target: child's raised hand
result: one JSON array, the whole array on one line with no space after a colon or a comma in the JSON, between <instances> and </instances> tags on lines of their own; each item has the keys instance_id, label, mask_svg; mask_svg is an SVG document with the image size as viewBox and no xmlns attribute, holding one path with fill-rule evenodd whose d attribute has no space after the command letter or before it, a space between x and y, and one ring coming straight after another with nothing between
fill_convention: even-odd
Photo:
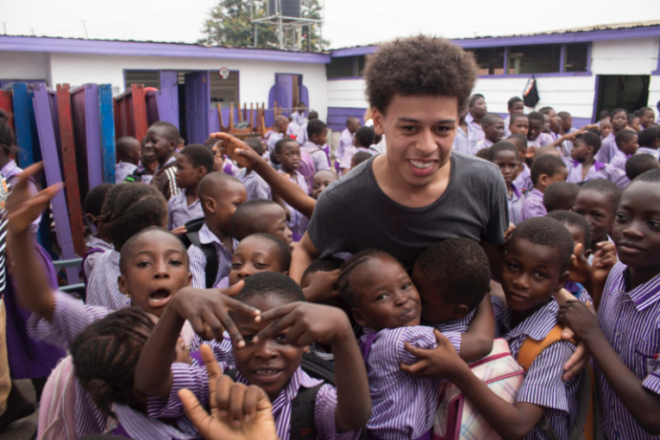
<instances>
[{"instance_id":1,"label":"child's raised hand","mask_svg":"<svg viewBox=\"0 0 660 440\"><path fill-rule=\"evenodd\" d=\"M211 137L222 141L227 155L230 159L234 160L242 167L250 167L249 159L244 157L242 154L235 154L242 150L248 150L253 151L246 143L228 133L221 132L211 133Z\"/></svg>"},{"instance_id":2,"label":"child's raised hand","mask_svg":"<svg viewBox=\"0 0 660 440\"><path fill-rule=\"evenodd\" d=\"M411 365L400 363L400 370L413 376L428 378L444 378L451 379L461 368L466 366L465 362L460 358L452 344L437 328L434 332L437 342L437 347L432 349L423 349L415 347L406 342L404 346L407 351L419 359L418 361Z\"/></svg>"},{"instance_id":3,"label":"child's raised hand","mask_svg":"<svg viewBox=\"0 0 660 440\"><path fill-rule=\"evenodd\" d=\"M579 301L569 301L559 307L558 320L564 325L571 329L575 338L580 341L588 341L591 336L600 332L600 327L595 313L590 303L586 304Z\"/></svg>"},{"instance_id":4,"label":"child's raised hand","mask_svg":"<svg viewBox=\"0 0 660 440\"><path fill-rule=\"evenodd\" d=\"M62 183L58 183L48 187L34 196L31 193L28 186L29 178L38 172L43 169L43 163L39 162L32 165L25 169L19 177L19 181L13 187L11 193L7 199L5 207L7 211L8 221L8 228L11 233L18 234L26 231L37 217L42 214L52 199L63 187Z\"/></svg>"},{"instance_id":5,"label":"child's raised hand","mask_svg":"<svg viewBox=\"0 0 660 440\"><path fill-rule=\"evenodd\" d=\"M618 260L614 243L608 241L608 242L597 243L598 250L595 252L592 267L592 278L595 283L605 283L611 269Z\"/></svg>"},{"instance_id":6,"label":"child's raised hand","mask_svg":"<svg viewBox=\"0 0 660 440\"><path fill-rule=\"evenodd\" d=\"M244 285L244 281L240 282L226 289L196 289L188 286L177 293L168 307L172 307L179 317L189 321L197 334L208 340L213 339L222 340L224 330L228 332L234 345L239 348L244 347L245 342L233 321L229 316L228 311L239 312L254 316L256 321L260 321L260 311L248 305L230 298L238 293Z\"/></svg>"},{"instance_id":7,"label":"child's raised hand","mask_svg":"<svg viewBox=\"0 0 660 440\"><path fill-rule=\"evenodd\" d=\"M172 230L171 233L175 235L180 236L187 233L188 232L184 224Z\"/></svg>"},{"instance_id":8,"label":"child's raised hand","mask_svg":"<svg viewBox=\"0 0 660 440\"><path fill-rule=\"evenodd\" d=\"M339 292L335 288L339 275L341 269L338 269L333 271L327 272L320 271L315 274L313 279L309 286L303 289L306 299L310 302L321 303L335 298L339 296Z\"/></svg>"},{"instance_id":9,"label":"child's raised hand","mask_svg":"<svg viewBox=\"0 0 660 440\"><path fill-rule=\"evenodd\" d=\"M584 254L583 249L583 244L578 242L575 246L571 259L569 267L569 279L574 282L579 283L584 283L591 279L591 266Z\"/></svg>"},{"instance_id":10,"label":"child's raised hand","mask_svg":"<svg viewBox=\"0 0 660 440\"><path fill-rule=\"evenodd\" d=\"M304 302L294 302L267 311L260 315L263 322L273 321L252 340L256 342L272 338L284 332L287 342L296 346L306 346L314 342L328 345L347 337L353 337L352 329L347 316L342 310L334 307Z\"/></svg>"},{"instance_id":11,"label":"child's raised hand","mask_svg":"<svg viewBox=\"0 0 660 440\"><path fill-rule=\"evenodd\" d=\"M182 388L178 393L183 405L185 413L206 440L228 440L277 439L276 428L272 413L272 406L266 394L261 388L234 383L230 377L222 375L220 368L208 346L203 345L199 348L209 375L209 392L210 414L205 410L191 391Z\"/></svg>"}]
</instances>

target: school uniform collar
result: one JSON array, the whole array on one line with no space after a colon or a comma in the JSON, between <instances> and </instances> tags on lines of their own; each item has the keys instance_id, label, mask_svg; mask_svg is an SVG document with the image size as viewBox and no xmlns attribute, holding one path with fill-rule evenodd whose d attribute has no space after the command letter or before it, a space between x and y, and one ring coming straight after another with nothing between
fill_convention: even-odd
<instances>
[{"instance_id":1,"label":"school uniform collar","mask_svg":"<svg viewBox=\"0 0 660 440\"><path fill-rule=\"evenodd\" d=\"M517 199L521 199L522 198L522 194L513 182L511 184L512 191L514 195L515 195Z\"/></svg>"},{"instance_id":2,"label":"school uniform collar","mask_svg":"<svg viewBox=\"0 0 660 440\"><path fill-rule=\"evenodd\" d=\"M162 170L166 168L177 161L174 155L169 158L163 166L159 166L156 171L156 174L160 172Z\"/></svg>"},{"instance_id":3,"label":"school uniform collar","mask_svg":"<svg viewBox=\"0 0 660 440\"><path fill-rule=\"evenodd\" d=\"M502 325L506 331L505 339L509 340L514 337L518 337L524 335L537 341L543 340L557 323L556 317L559 310L559 306L553 298L548 303L523 321L517 326L512 328L510 323L513 312L511 308L507 307L503 314Z\"/></svg>"},{"instance_id":4,"label":"school uniform collar","mask_svg":"<svg viewBox=\"0 0 660 440\"><path fill-rule=\"evenodd\" d=\"M121 255L119 251L118 253L113 247L109 252L109 260L117 265L119 265Z\"/></svg>"},{"instance_id":5,"label":"school uniform collar","mask_svg":"<svg viewBox=\"0 0 660 440\"><path fill-rule=\"evenodd\" d=\"M14 176L17 172L18 167L15 161L13 160L9 160L1 170L0 168L0 174L6 178L4 179L8 179Z\"/></svg>"},{"instance_id":6,"label":"school uniform collar","mask_svg":"<svg viewBox=\"0 0 660 440\"><path fill-rule=\"evenodd\" d=\"M200 229L199 234L199 240L201 244L215 243L221 247L227 249L225 247L218 237L210 230L205 222ZM235 250L239 242L238 240L232 237L232 246Z\"/></svg>"},{"instance_id":7,"label":"school uniform collar","mask_svg":"<svg viewBox=\"0 0 660 440\"><path fill-rule=\"evenodd\" d=\"M625 293L632 301L636 309L640 312L657 302L660 298L660 275L657 275L646 283L642 284L631 290ZM629 268L621 263L616 263L624 266L622 273L622 282L621 286L624 290L629 285L630 279L630 272Z\"/></svg>"}]
</instances>

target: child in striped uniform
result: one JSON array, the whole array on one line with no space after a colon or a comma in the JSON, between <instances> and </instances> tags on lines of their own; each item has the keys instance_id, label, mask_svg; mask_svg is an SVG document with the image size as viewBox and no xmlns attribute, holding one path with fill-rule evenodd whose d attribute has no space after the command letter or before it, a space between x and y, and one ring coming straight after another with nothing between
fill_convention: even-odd
<instances>
[{"instance_id":1,"label":"child in striped uniform","mask_svg":"<svg viewBox=\"0 0 660 440\"><path fill-rule=\"evenodd\" d=\"M354 319L364 329L360 342L369 377L369 384L373 407L372 416L367 425L367 437L383 440L406 439L430 439L436 405L438 401L439 383L437 379L416 378L400 370L401 363L414 363L417 359L408 352L411 347L434 348L437 342L432 327L420 326L422 306L417 289L400 263L386 252L375 250L366 250L357 254L343 266L337 284L342 300L352 311ZM445 334L457 350L472 361L482 357L492 348L493 325L484 333L490 333L490 346L483 352L475 356L466 353L466 349L474 346L467 333L449 332Z\"/></svg>"},{"instance_id":2,"label":"child in striped uniform","mask_svg":"<svg viewBox=\"0 0 660 440\"><path fill-rule=\"evenodd\" d=\"M28 336L71 351L76 378L75 389L74 415L73 437L106 432L109 416L114 416L124 428L129 438L160 438L185 439L194 438L194 434L184 434L163 424L151 422L134 408L144 405L144 399L132 392L133 371L141 345L154 324L149 314L160 315L174 293L190 283L185 250L176 237L163 229L151 229L135 235L122 248L122 274L119 280L121 290L131 295L131 302L136 308L125 309L113 315L108 308L88 306L66 294L52 289L32 247L28 245L32 239L27 229L32 219L45 208L58 189L51 187L41 192L38 198L31 199L20 184L16 186L17 196L8 201L8 212L13 215L9 223L11 253L16 264L14 272L22 304L33 313L28 322ZM45 425L40 422L40 438L49 421L47 411L43 414ZM58 384L52 382L45 387L58 396ZM64 407L63 411L70 412L72 407Z\"/></svg>"},{"instance_id":3,"label":"child in striped uniform","mask_svg":"<svg viewBox=\"0 0 660 440\"><path fill-rule=\"evenodd\" d=\"M176 160L174 154L179 142L180 137L178 129L173 124L162 121L157 121L150 126L147 135L147 140L143 151L148 154L152 153L158 162L158 167L151 182L163 195L167 201L173 196L176 196L180 191L176 181Z\"/></svg>"},{"instance_id":4,"label":"child in striped uniform","mask_svg":"<svg viewBox=\"0 0 660 440\"><path fill-rule=\"evenodd\" d=\"M488 155L489 160L499 167L501 173L507 188L507 202L509 217L509 222L516 225L522 222L522 206L525 198L519 188L517 188L513 182L516 176L518 170L519 164L518 150L514 145L506 141L501 141L492 146L489 150Z\"/></svg>"},{"instance_id":5,"label":"child in striped uniform","mask_svg":"<svg viewBox=\"0 0 660 440\"><path fill-rule=\"evenodd\" d=\"M169 417L183 414L177 392L184 387L193 392L203 405L208 406L209 380L206 369L198 364L172 363L177 334L183 321L187 319L208 326L218 333L225 327L232 334L237 382L258 386L265 391L273 404L273 413L278 437L283 440L296 437L301 433L292 432L294 401L303 388L319 388L314 403L314 425L309 427L315 439L346 439L359 437L359 428L367 422L371 408L366 374L355 339L346 315L339 309L305 302L303 292L295 282L285 275L272 272L256 273L245 279L244 286L232 300L194 289L182 291L162 318L147 342L141 356L136 375L136 388L161 399L150 398L149 411L152 416ZM308 375L300 366L304 347L316 341L331 345L335 358L336 387ZM221 362L223 372L232 366Z\"/></svg>"},{"instance_id":6,"label":"child in striped uniform","mask_svg":"<svg viewBox=\"0 0 660 440\"><path fill-rule=\"evenodd\" d=\"M410 367L410 371L421 377L444 377L460 388L494 430L504 438L544 439L553 438L567 440L574 424L577 407L576 395L581 375L565 382L562 378L565 364L574 352L576 347L573 342L562 340L548 346L532 363L513 404L505 401L474 375L466 363L458 357L452 343L438 331L438 348L432 350L412 349L411 353L420 359L419 363ZM557 324L557 315L559 307L552 297L559 292L568 278L568 268L573 250L573 241L567 229L558 221L548 218L535 218L521 223L513 233L508 243L504 261L502 282L508 306L498 318L499 329L509 344L512 354L516 358L523 342L529 338L539 341L544 339ZM549 423L549 428L545 428L541 422L544 417Z\"/></svg>"},{"instance_id":7,"label":"child in striped uniform","mask_svg":"<svg viewBox=\"0 0 660 440\"><path fill-rule=\"evenodd\" d=\"M93 234L88 237L86 244L86 254L84 255L82 265L83 277L86 284L99 257L104 253L113 250L109 237L104 236L100 233L102 208L108 192L116 185L109 183L105 183L98 185L89 191L85 199L83 207L85 217L89 224Z\"/></svg>"},{"instance_id":8,"label":"child in striped uniform","mask_svg":"<svg viewBox=\"0 0 660 440\"><path fill-rule=\"evenodd\" d=\"M203 212L198 194L198 187L201 179L214 169L214 155L208 148L199 144L193 144L182 149L176 156L176 182L181 191L178 195L171 197L168 201L169 216L168 229L179 235L186 232L184 225L191 220L203 217Z\"/></svg>"},{"instance_id":9,"label":"child in striped uniform","mask_svg":"<svg viewBox=\"0 0 660 440\"><path fill-rule=\"evenodd\" d=\"M251 200L240 205L236 210L231 220L231 231L232 235L236 240L240 241L249 236L256 233L264 233L272 235L279 238L289 246L292 242L292 233L287 224L286 214L283 208L277 203L270 200L256 199L258 200Z\"/></svg>"},{"instance_id":10,"label":"child in striped uniform","mask_svg":"<svg viewBox=\"0 0 660 440\"><path fill-rule=\"evenodd\" d=\"M619 169L625 172L625 164L628 158L632 157L637 151L639 147L638 140L638 136L636 132L632 130L625 129L618 132L615 137L616 150L614 151L613 155L610 159L610 165Z\"/></svg>"},{"instance_id":11,"label":"child in striped uniform","mask_svg":"<svg viewBox=\"0 0 660 440\"><path fill-rule=\"evenodd\" d=\"M168 217L167 204L162 195L152 186L132 183L116 185L107 194L100 220L102 224L99 232L104 236L109 237L113 245L113 249L102 254L98 259L96 265L89 278L87 285L87 296L86 300L89 305L102 306L112 310L116 310L129 306L131 301L120 291L117 281L120 274L120 254L122 247L132 236L145 229L153 226L166 227Z\"/></svg>"},{"instance_id":12,"label":"child in striped uniform","mask_svg":"<svg viewBox=\"0 0 660 440\"><path fill-rule=\"evenodd\" d=\"M570 160L566 161L569 174L568 173L567 182L577 183L597 179L606 179L611 181L621 188L625 188L629 183L624 171L610 164L605 164L594 159L601 147L601 141L599 135L589 130L583 134L578 135L573 142L573 147L570 153Z\"/></svg>"},{"instance_id":13,"label":"child in striped uniform","mask_svg":"<svg viewBox=\"0 0 660 440\"><path fill-rule=\"evenodd\" d=\"M610 439L660 439L660 420L657 416L660 412L660 335L658 324L660 312L660 170L649 170L636 178L624 192L617 209L615 221L612 226L612 237L616 246L599 253L593 264L600 269L593 274L601 282L605 282L602 299L595 296L598 313L597 317L581 303L571 301L561 307L559 318L574 330L575 336L586 344L593 356L603 418L604 434Z\"/></svg>"},{"instance_id":14,"label":"child in striped uniform","mask_svg":"<svg viewBox=\"0 0 660 440\"><path fill-rule=\"evenodd\" d=\"M513 183L519 191L520 191L524 194L528 191L532 189L533 185L531 181L531 172L527 162L527 144L526 131L523 133L517 133L513 134L506 139L506 141L510 142L516 147L518 151L519 165L516 177ZM524 120L526 123L527 119L525 116Z\"/></svg>"},{"instance_id":15,"label":"child in striped uniform","mask_svg":"<svg viewBox=\"0 0 660 440\"><path fill-rule=\"evenodd\" d=\"M228 275L231 264L231 256L238 242L231 234L232 217L239 206L246 201L247 195L244 185L236 178L227 174L219 172L213 172L206 175L200 182L198 189L198 193L204 213L205 221L199 232L199 241L203 245L212 243L218 258L218 268L216 278L213 285L217 285L221 279ZM207 259L202 249L192 244L188 249L188 255L190 259L190 271L193 277L192 286L198 288L206 288L206 279Z\"/></svg>"},{"instance_id":16,"label":"child in striped uniform","mask_svg":"<svg viewBox=\"0 0 660 440\"><path fill-rule=\"evenodd\" d=\"M546 208L543 204L543 197L546 190L552 183L560 181L566 181L568 172L563 160L551 154L545 154L535 158L531 168L531 177L533 185L533 189L527 194L522 206L522 219L525 220L535 217L543 216L547 214Z\"/></svg>"},{"instance_id":17,"label":"child in striped uniform","mask_svg":"<svg viewBox=\"0 0 660 440\"><path fill-rule=\"evenodd\" d=\"M301 147L293 140L287 138L277 142L275 149L277 161L281 164L282 168L280 172L290 180L295 183L307 194L309 194L309 187L305 178L298 170L301 159ZM293 234L293 241L299 241L305 233L309 219L290 205L286 204L289 213L288 225Z\"/></svg>"}]
</instances>

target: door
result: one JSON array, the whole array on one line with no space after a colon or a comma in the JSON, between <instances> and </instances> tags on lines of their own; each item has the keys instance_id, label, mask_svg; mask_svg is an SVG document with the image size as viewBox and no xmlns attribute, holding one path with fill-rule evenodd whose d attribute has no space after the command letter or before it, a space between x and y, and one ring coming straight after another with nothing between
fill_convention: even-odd
<instances>
[{"instance_id":1,"label":"door","mask_svg":"<svg viewBox=\"0 0 660 440\"><path fill-rule=\"evenodd\" d=\"M293 75L287 74L276 74L276 102L278 107L282 107L284 115L291 113L293 106L293 85L294 87Z\"/></svg>"},{"instance_id":2,"label":"door","mask_svg":"<svg viewBox=\"0 0 660 440\"><path fill-rule=\"evenodd\" d=\"M593 118L597 119L601 111L606 110L610 111L616 108L625 108L629 113L647 105L648 101L650 76L646 75L598 75L597 80L597 87L596 112Z\"/></svg>"},{"instance_id":3,"label":"door","mask_svg":"<svg viewBox=\"0 0 660 440\"><path fill-rule=\"evenodd\" d=\"M158 111L160 120L172 123L179 128L179 105L177 84L178 82L178 75L176 71L160 71L160 93L157 100Z\"/></svg>"},{"instance_id":4,"label":"door","mask_svg":"<svg viewBox=\"0 0 660 440\"><path fill-rule=\"evenodd\" d=\"M208 71L194 72L185 75L185 94L186 124L187 144L191 144L196 143L203 144L208 137L207 120L210 100Z\"/></svg>"}]
</instances>

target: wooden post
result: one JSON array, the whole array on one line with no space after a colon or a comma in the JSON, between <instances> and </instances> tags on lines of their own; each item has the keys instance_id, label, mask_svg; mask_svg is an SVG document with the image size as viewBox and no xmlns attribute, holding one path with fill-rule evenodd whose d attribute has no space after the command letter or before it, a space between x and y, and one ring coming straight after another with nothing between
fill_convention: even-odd
<instances>
[{"instance_id":1,"label":"wooden post","mask_svg":"<svg viewBox=\"0 0 660 440\"><path fill-rule=\"evenodd\" d=\"M58 84L56 93L62 161L66 170L63 174L65 186L64 188L67 201L74 250L78 256L84 256L86 252L83 218L76 160L75 146L71 107L71 100L69 84ZM49 162L48 166L52 166Z\"/></svg>"},{"instance_id":2,"label":"wooden post","mask_svg":"<svg viewBox=\"0 0 660 440\"><path fill-rule=\"evenodd\" d=\"M141 141L146 135L148 129L146 107L146 96L143 84L132 84L131 88L132 96L132 105L135 134L135 137Z\"/></svg>"}]
</instances>

